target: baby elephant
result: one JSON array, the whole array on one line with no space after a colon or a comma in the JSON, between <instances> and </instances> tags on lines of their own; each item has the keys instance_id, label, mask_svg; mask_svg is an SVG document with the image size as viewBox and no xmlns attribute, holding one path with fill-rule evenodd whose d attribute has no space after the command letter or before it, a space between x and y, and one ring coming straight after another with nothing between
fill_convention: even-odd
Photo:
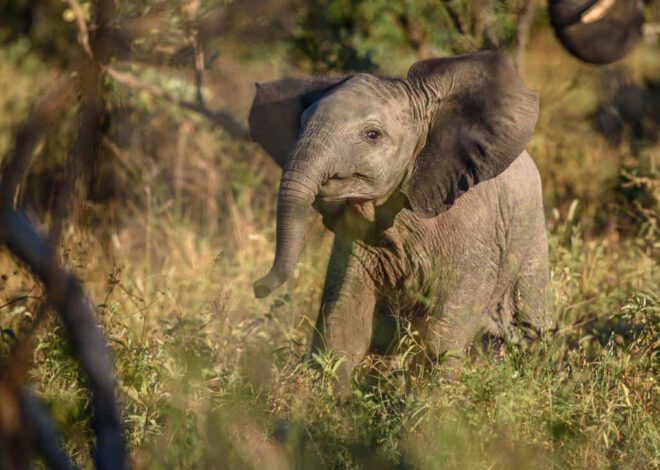
<instances>
[{"instance_id":1,"label":"baby elephant","mask_svg":"<svg viewBox=\"0 0 660 470\"><path fill-rule=\"evenodd\" d=\"M481 52L468 55L417 62L410 68L407 79L390 79L362 73L351 77L301 77L259 84L249 118L251 134L283 169L278 197L275 261L268 275L254 284L256 297L265 297L287 280L298 262L313 208L320 212L327 228L336 233L312 349L328 348L344 358L338 373L342 390L349 384L353 370L369 349L379 320L394 315L408 319L421 335L430 357L451 356L445 353L465 351L479 333L509 341L531 340L553 325L547 310L548 256L539 172L525 147L534 130L538 112L538 96L526 88L510 61L498 52Z\"/></svg>"}]
</instances>

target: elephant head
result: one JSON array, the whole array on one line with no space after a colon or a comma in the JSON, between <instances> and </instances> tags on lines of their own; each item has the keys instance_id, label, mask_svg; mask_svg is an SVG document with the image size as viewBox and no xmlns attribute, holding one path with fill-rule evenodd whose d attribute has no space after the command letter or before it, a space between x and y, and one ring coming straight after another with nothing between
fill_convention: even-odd
<instances>
[{"instance_id":1,"label":"elephant head","mask_svg":"<svg viewBox=\"0 0 660 470\"><path fill-rule=\"evenodd\" d=\"M641 38L644 19L642 0L549 0L549 7L550 21L559 39L565 48L576 57L586 62L597 64L605 64L613 62L622 58L630 51Z\"/></svg>"},{"instance_id":2,"label":"elephant head","mask_svg":"<svg viewBox=\"0 0 660 470\"><path fill-rule=\"evenodd\" d=\"M448 209L459 196L480 182L494 177L506 169L523 150L532 134L538 114L538 96L526 88L510 61L499 53L490 51L449 58L427 60L413 64L406 79L382 78L366 74L332 78L315 77L289 78L259 85L249 117L251 134L283 169L278 197L275 261L268 275L255 283L255 296L264 297L285 281L294 269L301 253L310 211L315 201L342 201L347 204L371 202L377 207L395 193L405 195L407 206L422 217L433 217Z\"/></svg>"}]
</instances>

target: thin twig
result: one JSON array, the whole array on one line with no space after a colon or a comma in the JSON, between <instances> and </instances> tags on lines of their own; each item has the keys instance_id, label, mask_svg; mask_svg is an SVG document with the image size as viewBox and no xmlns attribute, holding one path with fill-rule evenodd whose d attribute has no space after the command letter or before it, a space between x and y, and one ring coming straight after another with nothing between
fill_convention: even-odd
<instances>
[{"instance_id":1,"label":"thin twig","mask_svg":"<svg viewBox=\"0 0 660 470\"><path fill-rule=\"evenodd\" d=\"M33 299L35 300L40 299L39 297L27 295L23 295L13 299L2 305L0 305L0 309L3 309L16 303L25 300L29 299Z\"/></svg>"},{"instance_id":2,"label":"thin twig","mask_svg":"<svg viewBox=\"0 0 660 470\"><path fill-rule=\"evenodd\" d=\"M78 35L78 41L86 54L89 58L93 58L93 53L89 41L89 34L83 10L81 6L77 0L64 0L70 7L75 17L79 32Z\"/></svg>"},{"instance_id":3,"label":"thin twig","mask_svg":"<svg viewBox=\"0 0 660 470\"><path fill-rule=\"evenodd\" d=\"M188 16L188 40L193 48L194 56L195 86L197 103L201 109L206 109L206 105L203 96L202 91L204 71L204 51L201 43L199 39L199 26L198 15L200 4L200 0L191 0L185 3L183 7Z\"/></svg>"}]
</instances>

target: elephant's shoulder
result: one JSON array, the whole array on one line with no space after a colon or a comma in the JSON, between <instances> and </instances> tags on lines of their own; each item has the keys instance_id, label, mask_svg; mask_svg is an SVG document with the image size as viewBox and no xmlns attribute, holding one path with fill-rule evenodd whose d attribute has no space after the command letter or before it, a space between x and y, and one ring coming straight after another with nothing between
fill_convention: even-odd
<instances>
[{"instance_id":1,"label":"elephant's shoulder","mask_svg":"<svg viewBox=\"0 0 660 470\"><path fill-rule=\"evenodd\" d=\"M527 194L530 192L540 192L541 188L541 177L537 165L529 153L525 150L517 157L507 169L496 178L504 187L506 191L512 191L516 192L521 191Z\"/></svg>"},{"instance_id":2,"label":"elephant's shoulder","mask_svg":"<svg viewBox=\"0 0 660 470\"><path fill-rule=\"evenodd\" d=\"M499 195L499 205L509 207L509 214L524 213L529 217L531 212L542 210L543 205L541 176L535 162L531 156L527 151L523 151L515 161L511 164L509 168L498 177Z\"/></svg>"},{"instance_id":3,"label":"elephant's shoulder","mask_svg":"<svg viewBox=\"0 0 660 470\"><path fill-rule=\"evenodd\" d=\"M507 169L494 178L484 181L468 191L457 200L455 206L447 212L458 212L464 209L472 211L478 208L487 211L504 203L528 207L527 201L531 200L535 203L541 196L541 178L535 162L527 151L523 151L511 164Z\"/></svg>"}]
</instances>

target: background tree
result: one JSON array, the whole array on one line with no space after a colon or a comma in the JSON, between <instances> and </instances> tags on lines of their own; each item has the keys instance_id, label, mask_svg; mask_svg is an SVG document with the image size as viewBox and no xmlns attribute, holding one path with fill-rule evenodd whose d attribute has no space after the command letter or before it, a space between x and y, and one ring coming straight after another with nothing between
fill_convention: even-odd
<instances>
[{"instance_id":1,"label":"background tree","mask_svg":"<svg viewBox=\"0 0 660 470\"><path fill-rule=\"evenodd\" d=\"M520 20L531 12L531 2L518 0L487 0L471 1L449 0L440 1L435 0L389 2L384 0L311 0L301 3L293 36L294 47L299 56L308 61L312 70L318 72L330 70L355 71L375 70L380 65L387 69L397 68L402 60L421 59L435 56L470 52L484 48L493 49L508 49L517 45Z\"/></svg>"}]
</instances>

